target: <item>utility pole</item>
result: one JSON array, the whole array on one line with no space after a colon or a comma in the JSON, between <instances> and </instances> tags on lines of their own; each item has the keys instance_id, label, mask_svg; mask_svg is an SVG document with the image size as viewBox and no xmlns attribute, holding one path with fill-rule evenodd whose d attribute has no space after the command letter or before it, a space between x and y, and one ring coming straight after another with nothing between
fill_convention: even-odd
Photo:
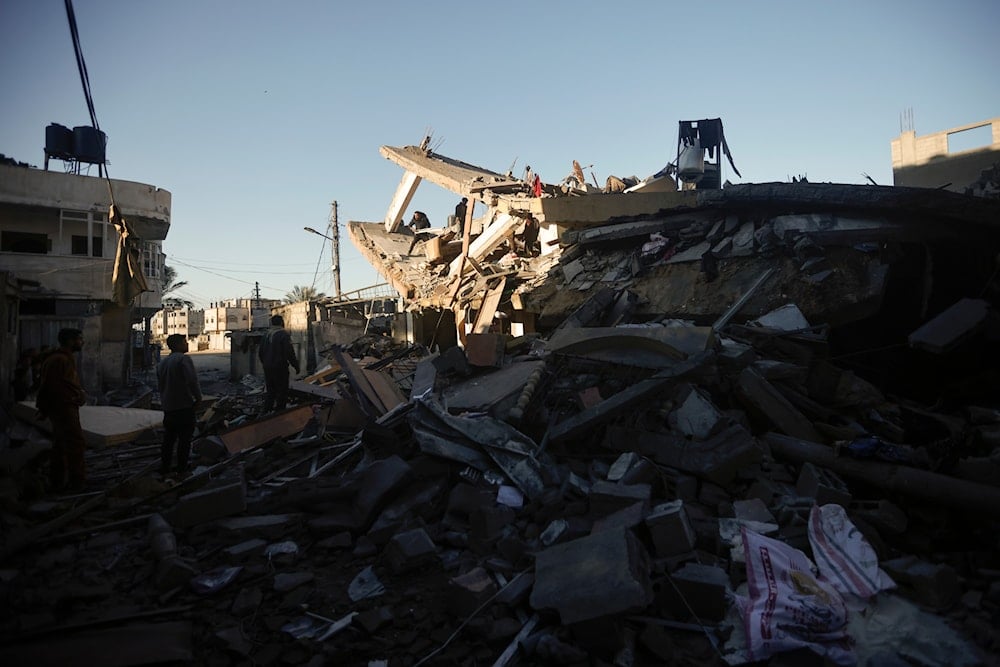
<instances>
[{"instance_id":1,"label":"utility pole","mask_svg":"<svg viewBox=\"0 0 1000 667\"><path fill-rule=\"evenodd\" d=\"M335 296L339 299L341 292L339 242L338 209L337 201L333 201L331 205L331 210L330 223L332 232L331 237L331 252L332 272L334 284Z\"/></svg>"}]
</instances>

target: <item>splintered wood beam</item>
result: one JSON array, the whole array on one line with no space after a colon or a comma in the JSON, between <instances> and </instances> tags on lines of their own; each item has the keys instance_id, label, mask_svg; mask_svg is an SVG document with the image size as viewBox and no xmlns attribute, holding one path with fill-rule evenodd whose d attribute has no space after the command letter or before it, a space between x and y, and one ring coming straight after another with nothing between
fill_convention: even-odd
<instances>
[{"instance_id":1,"label":"splintered wood beam","mask_svg":"<svg viewBox=\"0 0 1000 667\"><path fill-rule=\"evenodd\" d=\"M466 256L475 260L481 260L507 238L509 234L513 232L517 225L522 223L522 219L503 213L498 215L490 225L484 229L474 242L470 243L467 251L451 262L449 275L458 275L465 263L462 258Z\"/></svg>"}]
</instances>

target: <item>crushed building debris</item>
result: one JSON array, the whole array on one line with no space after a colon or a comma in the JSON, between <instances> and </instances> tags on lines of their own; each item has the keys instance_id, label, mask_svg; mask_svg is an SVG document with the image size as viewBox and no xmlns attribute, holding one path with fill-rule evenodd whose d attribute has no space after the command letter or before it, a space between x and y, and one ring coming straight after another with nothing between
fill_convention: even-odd
<instances>
[{"instance_id":1,"label":"crushed building debris","mask_svg":"<svg viewBox=\"0 0 1000 667\"><path fill-rule=\"evenodd\" d=\"M154 429L88 452L91 487L80 496L48 497L39 483L45 435L29 422L9 414L3 451L0 662L53 662L86 652L93 638L116 650L93 661L121 665L170 660L200 664L491 665L881 664L1000 665L1000 418L997 325L1000 202L950 192L806 183L741 185L721 189L607 193L534 186L454 160L408 146L382 152L407 170L385 222L350 224L352 240L427 322L423 341L404 343L382 335L325 350L326 365L292 386L293 407L260 415L260 390L215 379L210 390L220 397L201 412L191 476L165 479L152 475L160 433ZM488 206L485 218L465 220L462 236L415 243L398 229L413 186L424 178ZM541 224L539 253L517 244L528 213ZM149 636L149 652L132 650Z\"/></svg>"}]
</instances>

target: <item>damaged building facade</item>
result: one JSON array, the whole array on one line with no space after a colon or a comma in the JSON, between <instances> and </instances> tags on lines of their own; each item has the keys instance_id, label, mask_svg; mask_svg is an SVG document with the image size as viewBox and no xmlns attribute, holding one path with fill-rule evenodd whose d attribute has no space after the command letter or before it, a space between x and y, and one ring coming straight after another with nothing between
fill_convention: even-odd
<instances>
[{"instance_id":1,"label":"damaged building facade","mask_svg":"<svg viewBox=\"0 0 1000 667\"><path fill-rule=\"evenodd\" d=\"M117 179L111 180L117 204L138 240L142 274L150 291L138 295L130 307L115 304L112 281L119 235L108 216L111 203L108 180L98 177L44 170L16 164L0 164L0 264L8 286L17 285L17 312L9 312L8 327L2 368L13 369L18 355L26 351L59 346L56 338L59 328L70 327L82 329L87 343L81 355L81 377L87 391L96 394L126 384L131 364L132 326L159 311L164 257L162 245L170 226L171 193L156 186ZM6 393L11 382L0 383Z\"/></svg>"}]
</instances>

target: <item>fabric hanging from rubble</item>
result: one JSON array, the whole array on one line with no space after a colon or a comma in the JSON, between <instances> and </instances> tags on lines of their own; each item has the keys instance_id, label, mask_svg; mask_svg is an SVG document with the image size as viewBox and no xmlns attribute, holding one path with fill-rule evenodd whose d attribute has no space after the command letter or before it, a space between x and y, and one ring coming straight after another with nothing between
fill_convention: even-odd
<instances>
[{"instance_id":1,"label":"fabric hanging from rubble","mask_svg":"<svg viewBox=\"0 0 1000 667\"><path fill-rule=\"evenodd\" d=\"M148 288L142 268L142 251L138 239L134 234L130 226L116 205L111 205L109 213L109 220L115 227L119 234L112 279L114 302L120 306L125 307L129 306L135 297L144 292L152 291Z\"/></svg>"}]
</instances>

